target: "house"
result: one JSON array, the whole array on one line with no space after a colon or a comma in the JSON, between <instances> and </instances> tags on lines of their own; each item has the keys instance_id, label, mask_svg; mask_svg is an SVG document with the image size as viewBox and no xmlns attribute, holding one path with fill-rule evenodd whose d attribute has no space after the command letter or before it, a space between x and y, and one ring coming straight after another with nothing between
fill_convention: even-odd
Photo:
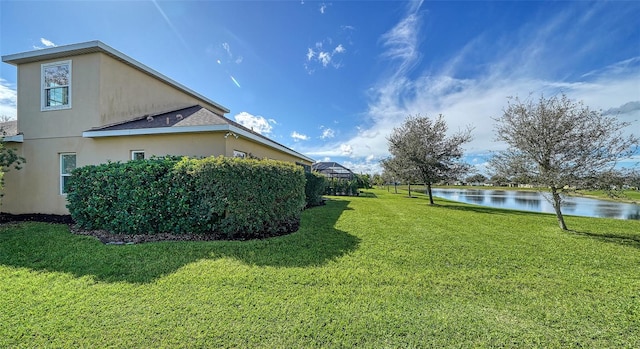
<instances>
[{"instance_id":1,"label":"house","mask_svg":"<svg viewBox=\"0 0 640 349\"><path fill-rule=\"evenodd\" d=\"M317 162L312 165L312 171L320 173L324 175L330 179L340 179L351 180L356 177L352 171L336 162Z\"/></svg>"},{"instance_id":2,"label":"house","mask_svg":"<svg viewBox=\"0 0 640 349\"><path fill-rule=\"evenodd\" d=\"M66 206L65 183L73 169L80 166L168 155L200 156L250 156L293 162L310 169L312 159L226 118L228 109L99 41L86 42L3 56L2 61L17 67L17 121L3 137L6 145L17 149L18 154L27 160L20 171L11 170L5 174L5 187L0 212L13 214L69 214Z\"/></svg>"}]
</instances>

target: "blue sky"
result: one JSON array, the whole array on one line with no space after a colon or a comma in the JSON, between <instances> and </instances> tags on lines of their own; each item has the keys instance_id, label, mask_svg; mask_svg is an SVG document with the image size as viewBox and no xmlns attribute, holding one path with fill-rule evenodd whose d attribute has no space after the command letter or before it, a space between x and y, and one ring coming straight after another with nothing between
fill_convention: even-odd
<instances>
[{"instance_id":1,"label":"blue sky","mask_svg":"<svg viewBox=\"0 0 640 349\"><path fill-rule=\"evenodd\" d=\"M509 96L549 96L562 92L596 110L600 109L626 121L636 121L628 131L640 134L640 1L567 1L557 2L535 1L428 1L418 2L390 1L1 1L0 6L0 56L53 46L98 40L232 110L227 116L317 160L337 161L357 172L379 172L379 160L388 156L386 136L409 115L435 116L443 114L452 132L472 125L474 140L466 147L468 161L482 170L490 153L505 146L494 141L492 118L500 116ZM0 115L16 116L16 68L4 63L0 68Z\"/></svg>"}]
</instances>

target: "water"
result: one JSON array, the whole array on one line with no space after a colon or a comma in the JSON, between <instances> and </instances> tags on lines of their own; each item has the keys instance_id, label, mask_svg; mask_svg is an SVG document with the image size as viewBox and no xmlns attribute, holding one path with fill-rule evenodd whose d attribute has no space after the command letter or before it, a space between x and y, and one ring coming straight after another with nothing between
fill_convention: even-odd
<instances>
[{"instance_id":1,"label":"water","mask_svg":"<svg viewBox=\"0 0 640 349\"><path fill-rule=\"evenodd\" d=\"M532 191L497 190L471 189L446 189L434 188L432 192L434 196L456 201L491 207L549 213L555 213L552 204L544 196L549 197L551 193L544 193ZM587 198L563 196L562 213L568 215L635 220L640 220L640 205L607 201Z\"/></svg>"}]
</instances>

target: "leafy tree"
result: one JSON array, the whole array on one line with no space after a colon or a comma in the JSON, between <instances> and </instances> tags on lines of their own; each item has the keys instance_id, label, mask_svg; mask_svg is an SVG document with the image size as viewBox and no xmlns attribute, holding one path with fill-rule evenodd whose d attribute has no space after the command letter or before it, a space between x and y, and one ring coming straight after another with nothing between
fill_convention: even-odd
<instances>
[{"instance_id":1,"label":"leafy tree","mask_svg":"<svg viewBox=\"0 0 640 349\"><path fill-rule=\"evenodd\" d=\"M551 194L551 202L554 207L560 229L567 230L561 210L562 198L560 194L566 188L585 185L585 178L599 178L602 173L612 170L617 162L632 155L637 150L638 138L632 135L624 136L623 131L630 123L619 121L613 116L606 116L591 110L580 102L573 102L563 94L549 98L542 96L537 102L530 99L523 101L516 97L510 99L502 117L496 119L496 128L497 140L505 142L509 147L506 151L499 153L492 158L491 165L496 174L512 177L530 178L531 182L548 187Z\"/></svg>"},{"instance_id":2,"label":"leafy tree","mask_svg":"<svg viewBox=\"0 0 640 349\"><path fill-rule=\"evenodd\" d=\"M357 184L358 188L367 189L371 188L371 176L368 174L355 174L355 179L357 180Z\"/></svg>"},{"instance_id":3,"label":"leafy tree","mask_svg":"<svg viewBox=\"0 0 640 349\"><path fill-rule=\"evenodd\" d=\"M377 173L373 175L372 180L372 184L376 186L379 186L384 185L384 180L382 176L378 173Z\"/></svg>"},{"instance_id":4,"label":"leafy tree","mask_svg":"<svg viewBox=\"0 0 640 349\"><path fill-rule=\"evenodd\" d=\"M394 173L393 173L386 169L384 169L382 174L381 176L383 183L384 183L388 186L392 184L394 185L395 193L395 194L399 193L397 191L397 180ZM385 160L384 160L380 163L382 164ZM387 188L389 192L389 187L387 187Z\"/></svg>"},{"instance_id":5,"label":"leafy tree","mask_svg":"<svg viewBox=\"0 0 640 349\"><path fill-rule=\"evenodd\" d=\"M463 151L462 146L472 140L471 127L447 137L448 127L443 116L439 114L439 117L433 120L427 117L417 116L409 116L401 126L394 129L388 138L389 148L393 160L404 170L414 173L426 186L430 204L434 204L431 187L433 183L453 178L458 178L462 173L466 173L469 169L469 165L462 162Z\"/></svg>"},{"instance_id":6,"label":"leafy tree","mask_svg":"<svg viewBox=\"0 0 640 349\"><path fill-rule=\"evenodd\" d=\"M380 161L388 177L390 177L394 184L395 192L397 195L397 182L403 182L408 183L408 196L411 197L411 182L416 180L418 177L418 172L416 168L410 163L405 159L397 157L391 157Z\"/></svg>"},{"instance_id":7,"label":"leafy tree","mask_svg":"<svg viewBox=\"0 0 640 349\"><path fill-rule=\"evenodd\" d=\"M487 181L487 177L481 174L476 174L469 176L464 180L468 183L483 183Z\"/></svg>"},{"instance_id":8,"label":"leafy tree","mask_svg":"<svg viewBox=\"0 0 640 349\"><path fill-rule=\"evenodd\" d=\"M4 186L4 173L8 171L12 168L19 170L21 169L21 165L25 162L25 159L17 154L15 149L8 147L4 141L2 141L3 137L7 134L5 129L0 126L0 191ZM6 122L13 119L5 115L0 115L0 122Z\"/></svg>"},{"instance_id":9,"label":"leafy tree","mask_svg":"<svg viewBox=\"0 0 640 349\"><path fill-rule=\"evenodd\" d=\"M639 170L635 170L633 171L629 171L626 173L625 180L625 184L631 188L636 190L640 190L640 172Z\"/></svg>"},{"instance_id":10,"label":"leafy tree","mask_svg":"<svg viewBox=\"0 0 640 349\"><path fill-rule=\"evenodd\" d=\"M498 175L494 175L489 179L492 184L496 186L507 186L510 182L508 178L504 176Z\"/></svg>"}]
</instances>

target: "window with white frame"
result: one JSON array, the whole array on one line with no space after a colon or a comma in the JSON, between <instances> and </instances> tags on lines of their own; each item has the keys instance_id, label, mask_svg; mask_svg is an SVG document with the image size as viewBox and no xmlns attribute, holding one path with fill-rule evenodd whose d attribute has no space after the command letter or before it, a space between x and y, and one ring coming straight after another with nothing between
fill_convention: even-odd
<instances>
[{"instance_id":1,"label":"window with white frame","mask_svg":"<svg viewBox=\"0 0 640 349\"><path fill-rule=\"evenodd\" d=\"M246 153L241 151L235 150L233 152L233 156L236 157L244 158L246 157Z\"/></svg>"},{"instance_id":2,"label":"window with white frame","mask_svg":"<svg viewBox=\"0 0 640 349\"><path fill-rule=\"evenodd\" d=\"M145 152L142 150L133 150L135 151L131 151L131 159L134 160L141 160L145 159Z\"/></svg>"},{"instance_id":3,"label":"window with white frame","mask_svg":"<svg viewBox=\"0 0 640 349\"><path fill-rule=\"evenodd\" d=\"M76 168L76 153L60 153L60 193L64 196L67 192L67 185L68 181L71 176L71 172Z\"/></svg>"},{"instance_id":4,"label":"window with white frame","mask_svg":"<svg viewBox=\"0 0 640 349\"><path fill-rule=\"evenodd\" d=\"M42 76L41 74L42 87L41 110L43 111L65 109L71 108L71 95L72 67L71 60L52 63L42 64L41 68Z\"/></svg>"}]
</instances>

